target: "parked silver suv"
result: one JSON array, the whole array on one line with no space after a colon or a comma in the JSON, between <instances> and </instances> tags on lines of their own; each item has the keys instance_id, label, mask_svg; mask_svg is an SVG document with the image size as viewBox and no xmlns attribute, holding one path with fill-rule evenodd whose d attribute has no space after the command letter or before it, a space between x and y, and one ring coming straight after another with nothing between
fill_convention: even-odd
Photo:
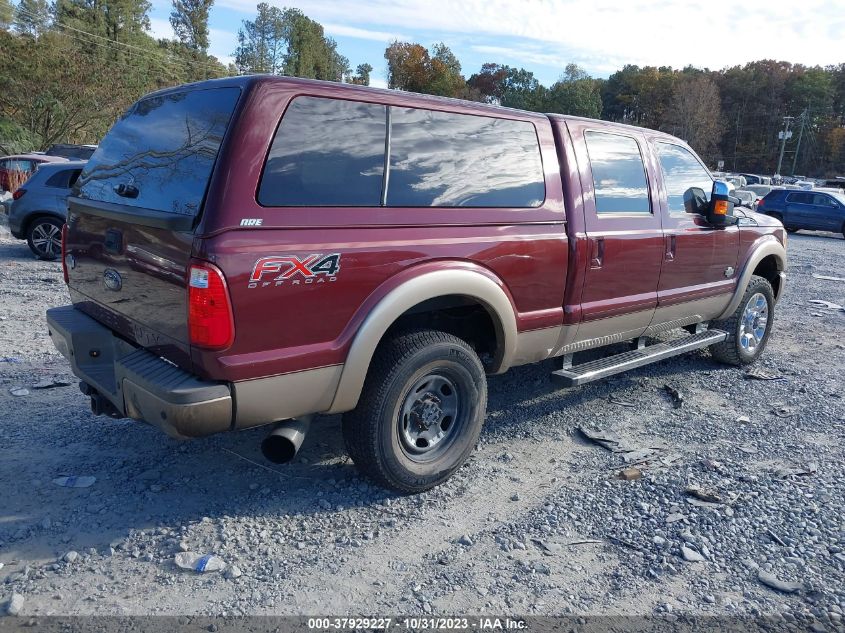
<instances>
[{"instance_id":1,"label":"parked silver suv","mask_svg":"<svg viewBox=\"0 0 845 633\"><path fill-rule=\"evenodd\" d=\"M53 260L61 256L61 232L67 212L66 200L74 183L85 165L85 161L43 164L33 174L13 195L13 200L6 205L9 215L9 225L13 236L19 239L26 239L30 248L37 257L44 260Z\"/></svg>"}]
</instances>

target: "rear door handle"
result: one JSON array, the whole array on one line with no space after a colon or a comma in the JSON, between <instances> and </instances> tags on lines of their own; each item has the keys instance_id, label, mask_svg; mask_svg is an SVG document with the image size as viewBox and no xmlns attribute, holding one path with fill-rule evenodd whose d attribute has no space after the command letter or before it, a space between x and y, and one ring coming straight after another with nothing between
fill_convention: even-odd
<instances>
[{"instance_id":1,"label":"rear door handle","mask_svg":"<svg viewBox=\"0 0 845 633\"><path fill-rule=\"evenodd\" d=\"M603 264L605 249L605 244L603 236L598 238L593 238L592 243L592 250L590 266L591 268L596 269L601 268Z\"/></svg>"},{"instance_id":2,"label":"rear door handle","mask_svg":"<svg viewBox=\"0 0 845 633\"><path fill-rule=\"evenodd\" d=\"M665 239L665 261L673 261L675 257L676 249L676 235L668 235Z\"/></svg>"}]
</instances>

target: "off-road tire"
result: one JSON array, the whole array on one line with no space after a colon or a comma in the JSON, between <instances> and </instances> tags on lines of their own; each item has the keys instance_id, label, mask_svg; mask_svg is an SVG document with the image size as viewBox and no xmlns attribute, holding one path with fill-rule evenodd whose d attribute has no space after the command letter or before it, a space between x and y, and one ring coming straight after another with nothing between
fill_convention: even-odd
<instances>
[{"instance_id":1,"label":"off-road tire","mask_svg":"<svg viewBox=\"0 0 845 633\"><path fill-rule=\"evenodd\" d=\"M450 334L433 330L418 330L399 334L380 345L372 361L357 407L343 416L342 424L343 436L349 454L360 471L382 486L404 493L417 493L433 487L448 479L467 459L477 442L486 413L487 389L484 368L477 354L466 342ZM408 414L404 412L409 404L421 401L421 388L413 390L429 376L440 374L455 387L453 398L450 388L445 387L446 398L457 399L456 412L442 440L444 445L430 449L430 461L421 461L426 455L414 455L408 443ZM423 426L415 425L412 430L419 433ZM414 416L423 409L414 409Z\"/></svg>"},{"instance_id":2,"label":"off-road tire","mask_svg":"<svg viewBox=\"0 0 845 633\"><path fill-rule=\"evenodd\" d=\"M46 261L54 261L61 256L61 248L60 244L63 222L56 218L49 216L39 216L30 221L26 233L27 243L32 252L40 259ZM44 247L40 249L39 244L41 239L48 239L52 242L51 246L51 250ZM56 248L55 241L55 236L58 236L59 247Z\"/></svg>"},{"instance_id":3,"label":"off-road tire","mask_svg":"<svg viewBox=\"0 0 845 633\"><path fill-rule=\"evenodd\" d=\"M774 309L775 303L773 290L769 281L762 277L753 275L735 311L728 319L713 322L712 327L726 331L728 335L725 341L716 344L710 347L711 354L717 361L728 364L738 366L751 364L757 360L764 350L772 330L774 319ZM741 330L746 309L750 299L759 293L766 299L768 315L764 335L751 353L741 345Z\"/></svg>"}]
</instances>

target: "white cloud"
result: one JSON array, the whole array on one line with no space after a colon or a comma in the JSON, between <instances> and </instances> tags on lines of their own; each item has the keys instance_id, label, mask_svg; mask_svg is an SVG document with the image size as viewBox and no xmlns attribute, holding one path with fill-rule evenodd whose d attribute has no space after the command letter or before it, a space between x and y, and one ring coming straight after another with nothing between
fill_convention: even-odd
<instances>
[{"instance_id":1,"label":"white cloud","mask_svg":"<svg viewBox=\"0 0 845 633\"><path fill-rule=\"evenodd\" d=\"M522 46L514 49L537 60L560 54L593 70L618 68L625 63L682 66L689 64L716 69L757 59L772 58L808 64L841 63L845 15L838 0L804 0L798 10L793 3L751 0L738 3L734 0L590 0L400 0L270 0L279 6L298 6L317 21L367 31L376 28L388 34L393 29L409 31L435 41L463 35L472 36L478 45L494 37L493 45L513 49L513 40L502 43L502 37L542 45L536 52ZM253 14L255 0L218 0L219 5Z\"/></svg>"},{"instance_id":2,"label":"white cloud","mask_svg":"<svg viewBox=\"0 0 845 633\"><path fill-rule=\"evenodd\" d=\"M375 78L371 74L369 86L377 88L382 88L386 89L388 86L387 81L383 79Z\"/></svg>"},{"instance_id":3,"label":"white cloud","mask_svg":"<svg viewBox=\"0 0 845 633\"><path fill-rule=\"evenodd\" d=\"M372 30L331 23L322 24L326 33L330 35L336 35L368 40L381 41L387 43L396 39L404 41L411 39L409 36L391 32Z\"/></svg>"}]
</instances>

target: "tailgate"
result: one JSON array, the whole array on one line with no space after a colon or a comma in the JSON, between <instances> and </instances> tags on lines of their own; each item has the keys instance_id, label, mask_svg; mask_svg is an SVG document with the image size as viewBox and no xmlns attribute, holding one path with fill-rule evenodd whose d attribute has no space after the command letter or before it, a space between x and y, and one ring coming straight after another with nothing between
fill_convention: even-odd
<instances>
[{"instance_id":1,"label":"tailgate","mask_svg":"<svg viewBox=\"0 0 845 633\"><path fill-rule=\"evenodd\" d=\"M235 87L180 89L140 99L111 129L83 171L68 202L66 257L71 297L77 307L122 336L186 368L191 367L187 315L187 271L192 252L193 230L202 208L216 159L241 90Z\"/></svg>"}]
</instances>

